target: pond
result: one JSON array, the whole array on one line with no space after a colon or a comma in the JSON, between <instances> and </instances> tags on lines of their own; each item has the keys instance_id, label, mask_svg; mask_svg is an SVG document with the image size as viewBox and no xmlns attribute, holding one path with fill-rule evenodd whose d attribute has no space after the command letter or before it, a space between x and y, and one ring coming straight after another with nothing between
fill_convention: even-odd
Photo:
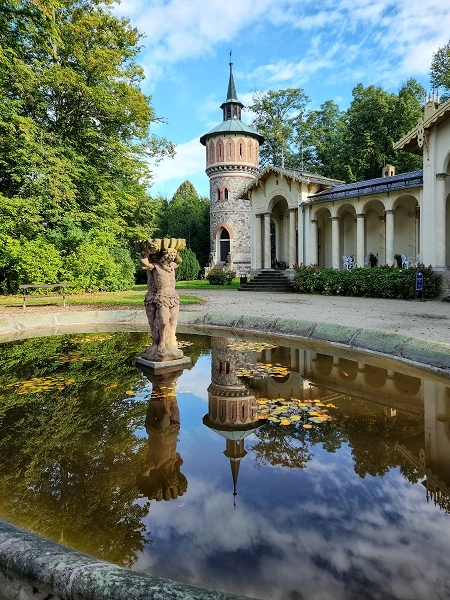
<instances>
[{"instance_id":1,"label":"pond","mask_svg":"<svg viewBox=\"0 0 450 600\"><path fill-rule=\"evenodd\" d=\"M315 348L259 338L243 339L234 334L208 336L185 333L177 335L193 368L157 377L137 368L135 359L151 341L147 332L97 332L21 340L0 345L0 516L53 540L123 566L203 587L269 600L376 599L418 600L449 597L450 513L450 379L374 358L357 356L329 347Z\"/></svg>"}]
</instances>

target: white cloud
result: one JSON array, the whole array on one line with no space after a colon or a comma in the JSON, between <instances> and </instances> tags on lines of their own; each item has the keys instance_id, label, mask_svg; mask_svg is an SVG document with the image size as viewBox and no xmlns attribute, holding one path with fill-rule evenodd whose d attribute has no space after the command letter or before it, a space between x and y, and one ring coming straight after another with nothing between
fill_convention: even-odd
<instances>
[{"instance_id":1,"label":"white cloud","mask_svg":"<svg viewBox=\"0 0 450 600\"><path fill-rule=\"evenodd\" d=\"M176 146L176 156L172 159L166 159L159 164L152 167L154 176L153 183L157 185L161 185L172 180L179 179L190 179L194 176L204 175L205 163L205 148L200 144L199 138L195 138L187 142Z\"/></svg>"}]
</instances>

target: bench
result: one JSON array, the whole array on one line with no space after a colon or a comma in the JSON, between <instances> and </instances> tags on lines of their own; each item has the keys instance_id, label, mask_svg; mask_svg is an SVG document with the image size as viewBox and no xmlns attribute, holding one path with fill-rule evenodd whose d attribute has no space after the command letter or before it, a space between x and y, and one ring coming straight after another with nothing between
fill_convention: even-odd
<instances>
[{"instance_id":1,"label":"bench","mask_svg":"<svg viewBox=\"0 0 450 600\"><path fill-rule=\"evenodd\" d=\"M28 284L21 285L18 287L22 290L23 302L23 309L25 309L27 300L31 298L36 299L54 297L63 297L63 305L66 306L66 289L71 286L67 284L63 284L57 283L55 284L38 284L40 285ZM38 294L30 296L28 292L32 290L41 290L54 291L54 293L44 294ZM58 292L59 289L63 292Z\"/></svg>"}]
</instances>

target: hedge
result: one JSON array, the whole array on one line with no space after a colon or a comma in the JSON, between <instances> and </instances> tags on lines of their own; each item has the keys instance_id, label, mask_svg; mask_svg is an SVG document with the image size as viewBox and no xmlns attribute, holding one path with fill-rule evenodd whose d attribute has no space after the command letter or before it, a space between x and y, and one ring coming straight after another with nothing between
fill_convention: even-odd
<instances>
[{"instance_id":1,"label":"hedge","mask_svg":"<svg viewBox=\"0 0 450 600\"><path fill-rule=\"evenodd\" d=\"M433 272L432 267L419 266L406 269L400 269L387 266L369 268L365 267L347 270L321 269L315 265L296 267L293 283L293 287L296 292L302 293L381 298L412 299L416 296L415 286L416 274L420 270L424 276L424 295L428 298L438 298L441 291L441 276Z\"/></svg>"}]
</instances>

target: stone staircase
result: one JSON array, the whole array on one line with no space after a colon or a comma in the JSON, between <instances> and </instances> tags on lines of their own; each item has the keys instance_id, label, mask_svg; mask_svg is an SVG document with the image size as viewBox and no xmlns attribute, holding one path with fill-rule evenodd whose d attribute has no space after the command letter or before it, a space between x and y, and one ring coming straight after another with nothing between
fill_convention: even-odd
<instances>
[{"instance_id":1,"label":"stone staircase","mask_svg":"<svg viewBox=\"0 0 450 600\"><path fill-rule=\"evenodd\" d=\"M264 270L261 271L246 283L242 282L238 290L245 291L278 292L289 292L293 291L291 282L287 276L282 271L276 270Z\"/></svg>"}]
</instances>

